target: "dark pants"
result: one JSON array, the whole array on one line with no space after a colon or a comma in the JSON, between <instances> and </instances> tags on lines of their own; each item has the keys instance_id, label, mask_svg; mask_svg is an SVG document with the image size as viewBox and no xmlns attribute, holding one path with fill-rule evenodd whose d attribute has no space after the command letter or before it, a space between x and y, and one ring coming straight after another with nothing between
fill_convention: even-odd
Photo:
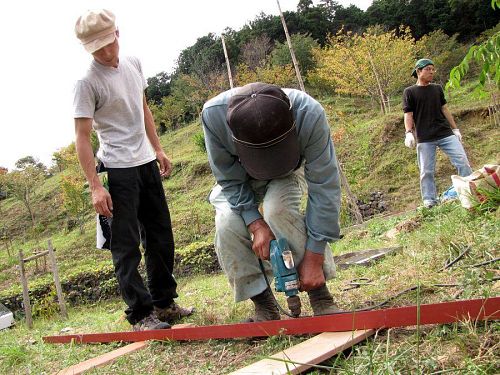
<instances>
[{"instance_id":1,"label":"dark pants","mask_svg":"<svg viewBox=\"0 0 500 375\"><path fill-rule=\"evenodd\" d=\"M129 322L134 324L151 313L153 306L164 307L170 305L177 296L176 290L177 284L172 274L174 259L174 243L170 216L156 160L140 166L128 168L107 168L110 193L113 201L113 219L112 223L111 252L117 278L122 296L128 307L125 311ZM139 245L141 240L139 225L143 227L145 248L144 252L149 291L145 286L142 278L138 271L141 255Z\"/></svg>"}]
</instances>

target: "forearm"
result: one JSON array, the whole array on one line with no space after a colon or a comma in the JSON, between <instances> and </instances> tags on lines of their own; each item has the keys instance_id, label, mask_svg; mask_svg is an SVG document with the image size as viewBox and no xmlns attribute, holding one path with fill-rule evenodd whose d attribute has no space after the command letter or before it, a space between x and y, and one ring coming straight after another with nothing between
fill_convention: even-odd
<instances>
[{"instance_id":1,"label":"forearm","mask_svg":"<svg viewBox=\"0 0 500 375\"><path fill-rule=\"evenodd\" d=\"M446 105L442 107L442 111L445 117L449 123L452 129L457 129L457 126L451 113L449 110Z\"/></svg>"},{"instance_id":2,"label":"forearm","mask_svg":"<svg viewBox=\"0 0 500 375\"><path fill-rule=\"evenodd\" d=\"M323 253L327 242L331 242L337 240L340 234L339 219L341 191L340 193L340 184L339 169L334 147L330 137L330 131L324 116L322 116L316 124L314 128L314 133L305 149L304 155L306 162L304 168L304 173L308 188L308 200L305 217L307 230L307 237L306 248L311 251L317 253Z\"/></svg>"},{"instance_id":3,"label":"forearm","mask_svg":"<svg viewBox=\"0 0 500 375\"><path fill-rule=\"evenodd\" d=\"M95 167L95 162L90 140L86 141L81 137L77 137L76 142L76 149L78 158L83 171L89 184L90 189L94 190L96 187L102 185L97 175Z\"/></svg>"},{"instance_id":4,"label":"forearm","mask_svg":"<svg viewBox=\"0 0 500 375\"><path fill-rule=\"evenodd\" d=\"M90 138L90 131L86 132L82 131L77 131L75 145L78 158L83 171L89 184L90 189L93 190L98 186L102 186L97 174L95 167L95 162L92 148Z\"/></svg>"},{"instance_id":5,"label":"forearm","mask_svg":"<svg viewBox=\"0 0 500 375\"><path fill-rule=\"evenodd\" d=\"M404 118L405 132L410 132L414 130L414 123L413 114L409 112L404 114Z\"/></svg>"}]
</instances>

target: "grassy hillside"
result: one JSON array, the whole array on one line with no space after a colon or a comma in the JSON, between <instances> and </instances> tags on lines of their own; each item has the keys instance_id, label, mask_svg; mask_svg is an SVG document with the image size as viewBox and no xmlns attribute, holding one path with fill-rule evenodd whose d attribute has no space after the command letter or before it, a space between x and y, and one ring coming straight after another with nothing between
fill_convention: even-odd
<instances>
[{"instance_id":1,"label":"grassy hillside","mask_svg":"<svg viewBox=\"0 0 500 375\"><path fill-rule=\"evenodd\" d=\"M467 212L456 201L429 210L414 208L421 204L415 151L403 146L404 126L399 102L391 103L394 112L383 117L369 101L354 98L328 97L319 98L327 110L338 156L353 191L359 198L366 199L372 191L383 191L391 212L406 212L392 217L371 219L364 228L344 229L352 223L344 204L342 219L344 238L331 246L335 255L363 249L401 245L401 251L368 268L356 267L339 271L336 279L328 283L341 309L353 309L379 302L411 286L420 285L419 291L404 294L389 304L394 306L500 295L498 262L481 267L472 267L477 263L499 256L500 224L498 211L482 214ZM498 323L472 325L469 321L446 326L397 329L379 333L377 337L326 364L339 373L399 373L446 371L456 369L456 373L498 373L500 332ZM28 215L21 203L8 199L0 202L0 227L7 235L0 247L0 297L20 290L16 267L18 249L29 255L35 249L43 248L50 236L56 249L62 280L80 272L90 273L112 268L109 252L95 249L95 216L89 211L84 235L71 226L62 206L58 188L61 175L57 174L45 181L35 201L37 224L36 229L30 229ZM71 332L98 332L130 329L123 318L123 304L119 298L71 307L69 321L61 320L50 297L34 308L38 314L33 331L26 330L21 319L16 328L0 333L0 373L51 372L111 350L117 345L63 347L66 354L61 360L60 347L42 344L40 337L69 327ZM213 241L213 210L206 199L214 182L204 153L199 148L192 137L201 130L198 122L161 136L161 143L173 161L173 174L164 183L173 221L174 235L181 252L194 242ZM224 373L298 342L300 338L275 337L267 340L216 341L211 343L155 343L145 350L122 359L115 365L105 368L110 373ZM189 320L197 324L237 322L251 313L251 303L234 304L224 275L216 274L181 277L179 281L180 303L197 306L198 313ZM497 146L498 130L484 114L487 102L474 100L466 88L454 95L449 104L464 137L466 150L475 169L500 159ZM449 176L454 171L444 156L439 154L437 179L439 191L445 190L451 183ZM32 264L28 269L31 288L52 282L50 274L37 273ZM470 248L468 255L449 270L439 271L442 266L466 247ZM343 292L349 281L358 277L368 277L372 283L358 289ZM433 286L444 283L456 285L447 288ZM305 313L311 313L304 297Z\"/></svg>"}]
</instances>

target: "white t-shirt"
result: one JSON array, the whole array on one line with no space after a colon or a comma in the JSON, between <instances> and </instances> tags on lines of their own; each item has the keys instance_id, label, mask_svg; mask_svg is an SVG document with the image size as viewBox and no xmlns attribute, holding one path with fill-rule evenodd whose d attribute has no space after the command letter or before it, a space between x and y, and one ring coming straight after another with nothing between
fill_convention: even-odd
<instances>
[{"instance_id":1,"label":"white t-shirt","mask_svg":"<svg viewBox=\"0 0 500 375\"><path fill-rule=\"evenodd\" d=\"M105 66L93 60L89 69L83 78L77 81L74 93L74 118L93 118L93 126L99 138L100 146L97 156L107 168L126 168L145 164L155 159L155 155L145 131L143 100L144 91L147 86L139 60L134 57L122 57L117 68Z\"/></svg>"}]
</instances>

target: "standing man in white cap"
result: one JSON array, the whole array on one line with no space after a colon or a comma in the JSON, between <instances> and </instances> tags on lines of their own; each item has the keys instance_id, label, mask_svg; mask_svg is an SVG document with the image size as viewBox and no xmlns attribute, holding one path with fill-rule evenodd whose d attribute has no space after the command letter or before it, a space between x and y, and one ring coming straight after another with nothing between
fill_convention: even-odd
<instances>
[{"instance_id":1,"label":"standing man in white cap","mask_svg":"<svg viewBox=\"0 0 500 375\"><path fill-rule=\"evenodd\" d=\"M286 238L299 272L301 290L307 292L315 315L335 313L337 309L325 281L335 276L335 267L328 243L339 239L340 182L336 157L325 112L321 105L306 93L292 89L281 89L277 86L263 83L252 83L220 94L206 103L201 114L209 161L218 184L211 192L210 201L216 210L216 231L215 246L219 261L230 282L236 302L251 299L256 307L252 321L278 320L280 316L271 291L267 286L257 259L269 260L270 240L276 238ZM300 211L301 199L306 189L308 194L305 217ZM257 209L262 202L263 214ZM269 263L265 261L269 278Z\"/></svg>"},{"instance_id":2,"label":"standing man in white cap","mask_svg":"<svg viewBox=\"0 0 500 375\"><path fill-rule=\"evenodd\" d=\"M192 313L192 309L184 309L175 303L177 284L172 274L174 259L174 242L169 212L161 179L171 173L171 163L162 148L157 135L153 117L147 103L144 91L147 86L139 60L133 57L119 57L119 33L115 25L115 15L107 9L87 11L77 19L75 28L76 36L94 59L85 75L75 84L74 111L76 139L76 148L79 160L90 186L94 208L101 215L112 217L110 249L122 297L128 306L126 310L127 318L135 330L161 329L169 328L172 322ZM97 156L108 174L109 192L104 188L97 175L90 139L92 127L96 132L101 144ZM137 269L141 259L139 225L144 228L145 260L148 283L147 289Z\"/></svg>"},{"instance_id":3,"label":"standing man in white cap","mask_svg":"<svg viewBox=\"0 0 500 375\"><path fill-rule=\"evenodd\" d=\"M405 131L405 145L410 148L417 147L417 158L420 171L420 187L424 207L430 208L439 203L434 179L436 155L436 151L438 147L448 156L451 162L456 168L460 176L467 176L471 174L472 170L461 142L462 136L447 106L442 86L432 83L435 71L434 63L430 59L424 58L417 61L411 76L417 78L416 84L405 89L403 95L403 104Z\"/></svg>"}]
</instances>

